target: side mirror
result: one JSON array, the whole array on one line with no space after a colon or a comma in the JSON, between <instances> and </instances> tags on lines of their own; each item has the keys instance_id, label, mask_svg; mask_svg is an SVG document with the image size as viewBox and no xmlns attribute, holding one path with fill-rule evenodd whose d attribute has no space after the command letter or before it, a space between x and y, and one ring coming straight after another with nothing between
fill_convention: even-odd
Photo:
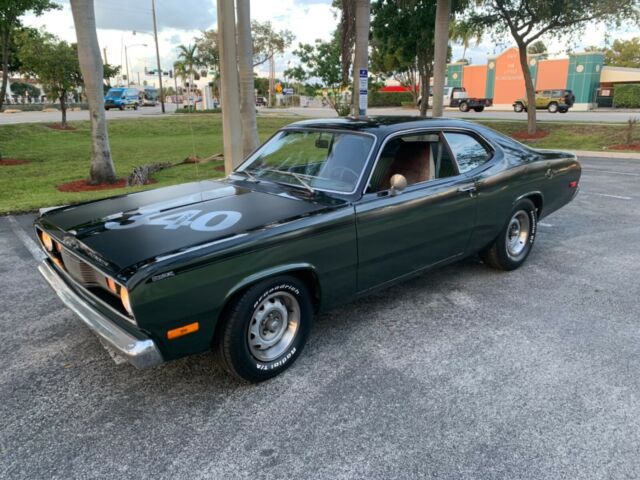
<instances>
[{"instance_id":1,"label":"side mirror","mask_svg":"<svg viewBox=\"0 0 640 480\"><path fill-rule=\"evenodd\" d=\"M399 174L394 174L390 180L390 193L392 197L403 191L407 186L407 180L403 175Z\"/></svg>"}]
</instances>

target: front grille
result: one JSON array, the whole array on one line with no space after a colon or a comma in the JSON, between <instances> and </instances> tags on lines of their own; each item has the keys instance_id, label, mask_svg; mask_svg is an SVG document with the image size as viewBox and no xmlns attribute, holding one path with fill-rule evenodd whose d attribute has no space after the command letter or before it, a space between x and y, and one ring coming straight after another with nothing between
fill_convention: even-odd
<instances>
[{"instance_id":1,"label":"front grille","mask_svg":"<svg viewBox=\"0 0 640 480\"><path fill-rule=\"evenodd\" d=\"M62 248L61 253L60 251L62 261L67 271L72 278L83 286L101 286L105 284L104 277L88 264L69 253L66 249Z\"/></svg>"}]
</instances>

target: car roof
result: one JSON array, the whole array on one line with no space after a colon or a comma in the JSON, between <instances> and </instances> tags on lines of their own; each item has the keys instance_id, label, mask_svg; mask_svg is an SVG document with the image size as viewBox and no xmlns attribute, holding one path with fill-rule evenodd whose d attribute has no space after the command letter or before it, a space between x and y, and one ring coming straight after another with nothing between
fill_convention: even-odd
<instances>
[{"instance_id":1,"label":"car roof","mask_svg":"<svg viewBox=\"0 0 640 480\"><path fill-rule=\"evenodd\" d=\"M420 128L446 128L457 127L471 129L475 129L476 125L471 122L445 118L427 118L415 116L374 116L361 119L349 118L332 118L303 120L291 124L284 128L306 128L336 130L349 130L349 131L370 133L380 137L383 137L396 132Z\"/></svg>"}]
</instances>

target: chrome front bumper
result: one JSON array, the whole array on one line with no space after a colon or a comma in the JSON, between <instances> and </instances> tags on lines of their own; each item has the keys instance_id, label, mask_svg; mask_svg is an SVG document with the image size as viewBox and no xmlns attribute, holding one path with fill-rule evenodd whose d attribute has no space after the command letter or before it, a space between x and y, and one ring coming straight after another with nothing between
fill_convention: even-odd
<instances>
[{"instance_id":1,"label":"chrome front bumper","mask_svg":"<svg viewBox=\"0 0 640 480\"><path fill-rule=\"evenodd\" d=\"M71 309L97 336L119 355L123 357L130 363L138 368L147 368L155 366L163 362L161 354L155 343L149 339L141 340L133 336L86 303L81 297L72 290L46 260L37 268L67 307Z\"/></svg>"}]
</instances>

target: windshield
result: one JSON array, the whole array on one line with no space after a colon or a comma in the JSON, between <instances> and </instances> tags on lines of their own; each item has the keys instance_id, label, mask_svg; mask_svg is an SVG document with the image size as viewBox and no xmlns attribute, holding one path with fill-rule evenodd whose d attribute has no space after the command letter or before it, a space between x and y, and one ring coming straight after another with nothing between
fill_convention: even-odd
<instances>
[{"instance_id":1,"label":"windshield","mask_svg":"<svg viewBox=\"0 0 640 480\"><path fill-rule=\"evenodd\" d=\"M109 90L106 96L108 98L120 98L122 95L124 91L122 90Z\"/></svg>"},{"instance_id":2,"label":"windshield","mask_svg":"<svg viewBox=\"0 0 640 480\"><path fill-rule=\"evenodd\" d=\"M349 193L354 192L361 176L374 141L373 137L361 134L310 130L290 130L279 132L248 159L239 169L258 179L263 179L279 183L284 183L309 190L322 190Z\"/></svg>"}]
</instances>

